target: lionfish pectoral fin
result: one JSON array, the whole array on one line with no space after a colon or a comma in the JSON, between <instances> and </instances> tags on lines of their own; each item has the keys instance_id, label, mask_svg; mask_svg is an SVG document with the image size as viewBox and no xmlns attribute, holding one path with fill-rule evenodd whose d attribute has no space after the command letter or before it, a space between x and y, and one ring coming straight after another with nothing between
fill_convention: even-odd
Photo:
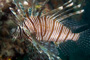
<instances>
[{"instance_id":1,"label":"lionfish pectoral fin","mask_svg":"<svg viewBox=\"0 0 90 60\"><path fill-rule=\"evenodd\" d=\"M38 51L40 53L42 53L42 51L39 46L37 42L33 39L32 42L35 47Z\"/></svg>"},{"instance_id":2,"label":"lionfish pectoral fin","mask_svg":"<svg viewBox=\"0 0 90 60\"><path fill-rule=\"evenodd\" d=\"M16 8L19 14L22 15L20 8L20 7L17 2L19 2L17 0L13 0L13 2L16 6Z\"/></svg>"},{"instance_id":3,"label":"lionfish pectoral fin","mask_svg":"<svg viewBox=\"0 0 90 60\"><path fill-rule=\"evenodd\" d=\"M13 3L16 5L17 13L20 15L18 16L22 16L19 18L26 18L26 10L23 4L24 3L22 3L19 1L13 0Z\"/></svg>"},{"instance_id":4,"label":"lionfish pectoral fin","mask_svg":"<svg viewBox=\"0 0 90 60\"><path fill-rule=\"evenodd\" d=\"M14 14L17 19L19 19L19 18L13 8L9 7L9 8L13 14Z\"/></svg>"},{"instance_id":5,"label":"lionfish pectoral fin","mask_svg":"<svg viewBox=\"0 0 90 60\"><path fill-rule=\"evenodd\" d=\"M18 38L19 34L20 33L18 33L20 29L19 28L18 26L13 33L12 36L13 36L12 41L14 41Z\"/></svg>"},{"instance_id":6,"label":"lionfish pectoral fin","mask_svg":"<svg viewBox=\"0 0 90 60\"><path fill-rule=\"evenodd\" d=\"M21 37L24 37L23 30L19 25L15 30L13 34L13 36L12 40L15 41L19 36L20 39L24 39Z\"/></svg>"},{"instance_id":7,"label":"lionfish pectoral fin","mask_svg":"<svg viewBox=\"0 0 90 60\"><path fill-rule=\"evenodd\" d=\"M44 53L49 57L49 60L54 60L55 57L57 59L60 60L62 59L58 56L57 56L49 51L48 49L43 46L39 44L39 46Z\"/></svg>"},{"instance_id":8,"label":"lionfish pectoral fin","mask_svg":"<svg viewBox=\"0 0 90 60\"><path fill-rule=\"evenodd\" d=\"M13 2L16 6L16 8L14 10L13 8L9 7L9 8L15 17L16 17L14 21L18 26L21 26L26 19L25 19L27 14L28 14L27 10L23 5L23 3L16 1L18 0L13 0ZM16 9L17 9L17 11L15 10Z\"/></svg>"},{"instance_id":9,"label":"lionfish pectoral fin","mask_svg":"<svg viewBox=\"0 0 90 60\"><path fill-rule=\"evenodd\" d=\"M60 60L62 59L58 56L57 56L49 51L48 49L41 45L39 45L43 52L46 53L49 58L49 60L54 60L54 58L58 58L56 59Z\"/></svg>"},{"instance_id":10,"label":"lionfish pectoral fin","mask_svg":"<svg viewBox=\"0 0 90 60\"><path fill-rule=\"evenodd\" d=\"M43 53L42 52L46 54L49 58L49 60L54 60L55 57L57 59L60 60L62 59L58 56L52 53L44 46L40 44L41 43L37 41L34 35L34 37L33 37L32 35L32 42L33 44L39 52L39 53Z\"/></svg>"}]
</instances>

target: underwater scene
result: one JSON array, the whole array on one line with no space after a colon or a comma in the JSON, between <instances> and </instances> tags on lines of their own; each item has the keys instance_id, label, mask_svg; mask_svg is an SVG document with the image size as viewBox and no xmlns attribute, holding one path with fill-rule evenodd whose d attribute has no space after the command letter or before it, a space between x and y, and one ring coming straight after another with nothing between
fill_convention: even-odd
<instances>
[{"instance_id":1,"label":"underwater scene","mask_svg":"<svg viewBox=\"0 0 90 60\"><path fill-rule=\"evenodd\" d=\"M90 0L0 0L0 60L90 60Z\"/></svg>"}]
</instances>

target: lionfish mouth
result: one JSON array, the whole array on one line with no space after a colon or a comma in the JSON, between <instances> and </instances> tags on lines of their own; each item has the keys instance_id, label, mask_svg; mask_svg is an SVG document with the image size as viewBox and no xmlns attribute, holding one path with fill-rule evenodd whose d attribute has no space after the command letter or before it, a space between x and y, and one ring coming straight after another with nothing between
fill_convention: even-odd
<instances>
[{"instance_id":1,"label":"lionfish mouth","mask_svg":"<svg viewBox=\"0 0 90 60\"><path fill-rule=\"evenodd\" d=\"M62 22L66 20L65 19L74 15L83 13L84 11L83 9L79 10L78 10L81 6L81 4L79 4L75 6L74 7L74 2L71 0L69 0L69 1L65 3L61 6L53 10L46 13L41 12L45 9L45 6L49 0L47 0L42 4L41 4L39 8L35 8L37 7L36 4L36 0L32 0L32 1L31 5L29 2L25 1L23 3L19 2L18 4L15 0L13 1L16 6L17 11L16 13L14 9L10 7L11 12L15 15L16 19L15 22L20 28L21 29L22 29L24 34L28 37L28 41L29 39L37 49L38 50L37 46L38 44L39 48L41 48L42 51L48 55L49 59L52 59L52 57L56 57L55 55L49 52L49 50L39 43L42 41L50 42L51 41L55 43L56 44L60 44L62 42L66 42L64 41L70 40L77 41L79 39L80 33L73 33L68 27L64 26ZM70 11L74 10L77 9L77 11L73 12ZM29 7L24 7L24 4L28 6ZM60 59L58 56L57 59Z\"/></svg>"}]
</instances>

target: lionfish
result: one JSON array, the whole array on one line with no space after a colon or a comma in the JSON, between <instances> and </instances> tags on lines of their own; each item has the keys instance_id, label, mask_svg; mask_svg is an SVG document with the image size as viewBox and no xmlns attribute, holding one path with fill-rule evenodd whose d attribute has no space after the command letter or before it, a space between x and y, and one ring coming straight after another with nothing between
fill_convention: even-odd
<instances>
[{"instance_id":1,"label":"lionfish","mask_svg":"<svg viewBox=\"0 0 90 60\"><path fill-rule=\"evenodd\" d=\"M13 0L13 1L16 6L17 12L12 8L10 7L11 12L15 15L16 19L15 22L18 26L19 30L20 28L22 33L23 32L26 37L27 35L27 38L36 48L40 53L44 52L49 58L49 60L53 60L54 58L54 57L58 59L58 60L62 59L61 58L57 56L57 55L53 53L55 51L55 48L58 47L59 44L64 42L68 40L78 41L77 40L79 39L80 35L80 33L73 33L68 27L64 26L65 25L61 22L65 21L65 19L74 15L83 13L84 11L84 9L80 9L79 8L81 7L81 4L79 4L75 6L74 7L74 2L71 0L70 0L57 8L49 12L43 14L42 12L44 9L45 3L46 5L49 0L44 0L46 1L42 4L41 4L39 9L36 9L35 7L37 3L37 1L35 0L30 1L32 2L28 1L24 1L24 3L20 2L16 2L16 0ZM48 49L49 48L50 48L48 45L50 45L50 43L53 51L53 52L52 52ZM53 45L49 42L53 42L54 43L56 47L54 47L53 49ZM29 5L25 7L24 7L23 4ZM79 10L75 11L74 11L71 10L75 10L75 9L79 9ZM48 47L48 48L47 48L44 45L46 44ZM69 11L73 11L72 12L71 12Z\"/></svg>"}]
</instances>

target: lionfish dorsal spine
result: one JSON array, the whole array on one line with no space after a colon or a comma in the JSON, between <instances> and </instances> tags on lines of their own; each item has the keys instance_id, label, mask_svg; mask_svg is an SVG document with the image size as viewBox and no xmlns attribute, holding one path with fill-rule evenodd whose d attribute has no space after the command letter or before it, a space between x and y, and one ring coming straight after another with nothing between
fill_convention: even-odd
<instances>
[{"instance_id":1,"label":"lionfish dorsal spine","mask_svg":"<svg viewBox=\"0 0 90 60\"><path fill-rule=\"evenodd\" d=\"M38 16L41 16L41 14L45 7L44 7L47 3L48 1L49 3L49 0L45 0L43 4L42 3L41 7L38 12L39 13Z\"/></svg>"},{"instance_id":2,"label":"lionfish dorsal spine","mask_svg":"<svg viewBox=\"0 0 90 60\"><path fill-rule=\"evenodd\" d=\"M28 11L29 16L31 16L32 10L32 8L29 8Z\"/></svg>"},{"instance_id":3,"label":"lionfish dorsal spine","mask_svg":"<svg viewBox=\"0 0 90 60\"><path fill-rule=\"evenodd\" d=\"M59 22L69 17L74 15L73 15L80 14L84 12L84 9L81 9L81 10L75 12L72 12L72 13L66 14L66 13L70 12L71 10L76 9L81 7L81 4L78 5L77 6L75 6L67 10L66 10L64 12L62 12L60 14L58 14L60 11L58 11L52 15L51 15L49 19L58 21ZM69 7L72 6L73 4L70 4ZM62 10L63 10L63 9ZM66 15L65 15L66 14Z\"/></svg>"},{"instance_id":4,"label":"lionfish dorsal spine","mask_svg":"<svg viewBox=\"0 0 90 60\"><path fill-rule=\"evenodd\" d=\"M22 4L23 3L19 2L19 6L21 10L20 10L22 13L23 17L26 17L26 14L25 9Z\"/></svg>"},{"instance_id":5,"label":"lionfish dorsal spine","mask_svg":"<svg viewBox=\"0 0 90 60\"><path fill-rule=\"evenodd\" d=\"M72 10L72 8L67 10L66 11L59 14L57 14L61 11L62 11L67 8L73 6L73 2L65 6L64 5L57 8L59 9L57 12L50 16L50 19L51 17L53 21L57 16L60 16L66 12Z\"/></svg>"},{"instance_id":6,"label":"lionfish dorsal spine","mask_svg":"<svg viewBox=\"0 0 90 60\"><path fill-rule=\"evenodd\" d=\"M45 16L55 13L55 12L63 9L63 7L67 6L68 7L67 5L71 3L72 1L73 0L69 0L69 1L65 3L61 6L60 6L57 8L43 15L44 16Z\"/></svg>"},{"instance_id":7,"label":"lionfish dorsal spine","mask_svg":"<svg viewBox=\"0 0 90 60\"><path fill-rule=\"evenodd\" d=\"M65 19L69 17L74 15L83 13L85 11L83 9L72 13L70 13L61 17L58 19L56 20L59 22L61 22Z\"/></svg>"}]
</instances>

